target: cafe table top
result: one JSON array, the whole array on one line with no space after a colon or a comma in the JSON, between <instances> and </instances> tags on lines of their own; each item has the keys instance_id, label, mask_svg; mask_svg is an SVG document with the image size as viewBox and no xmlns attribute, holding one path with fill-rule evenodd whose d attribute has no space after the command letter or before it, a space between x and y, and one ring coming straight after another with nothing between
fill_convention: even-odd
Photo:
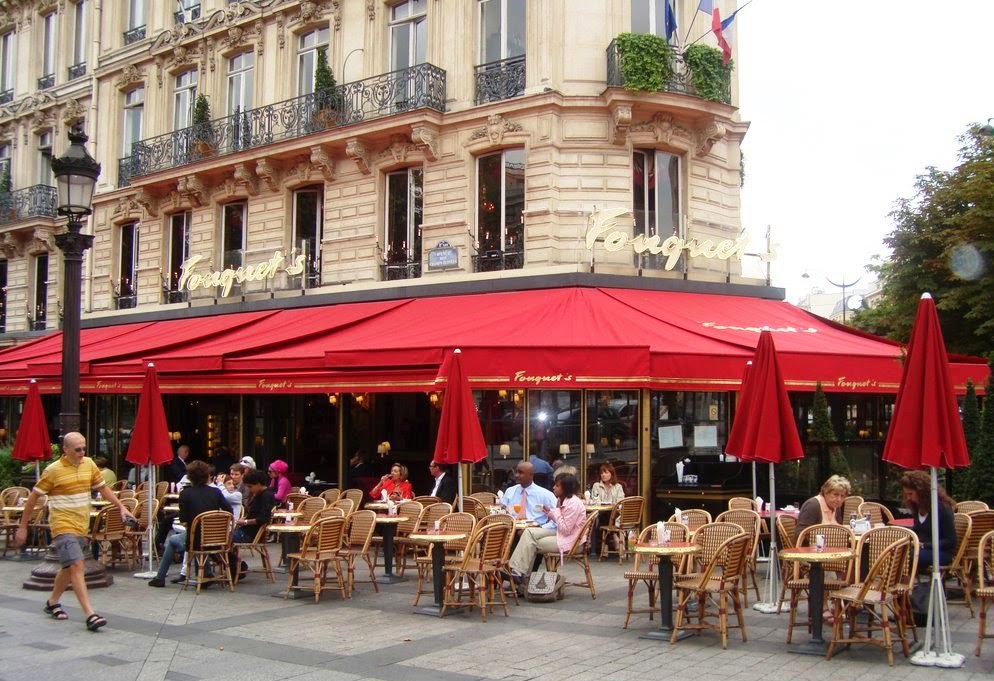
<instances>
[{"instance_id":1,"label":"cafe table top","mask_svg":"<svg viewBox=\"0 0 994 681\"><path fill-rule=\"evenodd\" d=\"M456 541L464 539L468 536L466 533L448 532L430 532L426 533L412 533L409 537L411 540L430 543L443 543L452 541Z\"/></svg>"},{"instance_id":2,"label":"cafe table top","mask_svg":"<svg viewBox=\"0 0 994 681\"><path fill-rule=\"evenodd\" d=\"M275 510L271 513L273 517L282 518L297 518L303 516L303 513L299 511L279 510Z\"/></svg>"},{"instance_id":3,"label":"cafe table top","mask_svg":"<svg viewBox=\"0 0 994 681\"><path fill-rule=\"evenodd\" d=\"M827 547L820 551L811 545L805 547L797 547L780 550L778 555L782 559L796 562L800 561L812 563L818 563L827 562L852 558L855 554L852 548Z\"/></svg>"},{"instance_id":4,"label":"cafe table top","mask_svg":"<svg viewBox=\"0 0 994 681\"><path fill-rule=\"evenodd\" d=\"M637 543L635 546L635 552L640 554L663 555L684 555L696 553L701 551L701 546L693 542L670 542L665 544L656 542L651 542L647 543Z\"/></svg>"},{"instance_id":5,"label":"cafe table top","mask_svg":"<svg viewBox=\"0 0 994 681\"><path fill-rule=\"evenodd\" d=\"M538 523L533 520L525 520L515 519L515 528L518 530L523 530L525 529L539 527Z\"/></svg>"},{"instance_id":6,"label":"cafe table top","mask_svg":"<svg viewBox=\"0 0 994 681\"><path fill-rule=\"evenodd\" d=\"M96 499L91 501L91 505L97 507L103 507L111 504L108 500Z\"/></svg>"},{"instance_id":7,"label":"cafe table top","mask_svg":"<svg viewBox=\"0 0 994 681\"><path fill-rule=\"evenodd\" d=\"M913 527L914 523L914 518L896 518L888 522L889 526L890 525L905 527L909 528Z\"/></svg>"},{"instance_id":8,"label":"cafe table top","mask_svg":"<svg viewBox=\"0 0 994 681\"><path fill-rule=\"evenodd\" d=\"M274 523L267 526L268 531L276 533L306 533L313 526L309 523L294 522L290 523Z\"/></svg>"},{"instance_id":9,"label":"cafe table top","mask_svg":"<svg viewBox=\"0 0 994 681\"><path fill-rule=\"evenodd\" d=\"M397 524L406 521L410 518L407 516L396 515L392 516L385 514L377 514L375 520L376 523L383 524Z\"/></svg>"},{"instance_id":10,"label":"cafe table top","mask_svg":"<svg viewBox=\"0 0 994 681\"><path fill-rule=\"evenodd\" d=\"M598 503L592 502L590 503L585 503L585 509L589 512L593 511L602 512L609 511L615 507L611 504Z\"/></svg>"}]
</instances>

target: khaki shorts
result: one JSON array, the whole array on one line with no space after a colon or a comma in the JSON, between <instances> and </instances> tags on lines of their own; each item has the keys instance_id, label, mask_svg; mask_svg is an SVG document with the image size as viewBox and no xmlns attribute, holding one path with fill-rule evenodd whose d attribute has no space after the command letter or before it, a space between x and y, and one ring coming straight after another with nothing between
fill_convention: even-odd
<instances>
[{"instance_id":1,"label":"khaki shorts","mask_svg":"<svg viewBox=\"0 0 994 681\"><path fill-rule=\"evenodd\" d=\"M84 556L89 544L89 538L71 534L63 534L55 537L53 541L53 545L55 549L60 563L63 568L68 567L77 562L84 560Z\"/></svg>"}]
</instances>

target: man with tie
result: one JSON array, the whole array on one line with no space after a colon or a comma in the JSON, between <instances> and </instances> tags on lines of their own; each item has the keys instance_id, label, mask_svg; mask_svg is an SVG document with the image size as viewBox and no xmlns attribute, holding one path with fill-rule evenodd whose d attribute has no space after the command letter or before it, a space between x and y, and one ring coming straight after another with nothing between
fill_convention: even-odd
<instances>
[{"instance_id":1,"label":"man with tie","mask_svg":"<svg viewBox=\"0 0 994 681\"><path fill-rule=\"evenodd\" d=\"M439 498L443 502L454 504L457 496L458 488L458 483L455 477L450 473L448 464L432 461L429 465L429 470L434 478L434 485L429 495Z\"/></svg>"},{"instance_id":2,"label":"man with tie","mask_svg":"<svg viewBox=\"0 0 994 681\"><path fill-rule=\"evenodd\" d=\"M541 528L549 531L553 535L557 525L542 511L542 506L556 507L557 502L556 498L551 491L540 486L534 482L534 468L531 462L524 461L517 464L515 471L515 477L518 483L506 490L501 503L516 519L533 521Z\"/></svg>"}]
</instances>

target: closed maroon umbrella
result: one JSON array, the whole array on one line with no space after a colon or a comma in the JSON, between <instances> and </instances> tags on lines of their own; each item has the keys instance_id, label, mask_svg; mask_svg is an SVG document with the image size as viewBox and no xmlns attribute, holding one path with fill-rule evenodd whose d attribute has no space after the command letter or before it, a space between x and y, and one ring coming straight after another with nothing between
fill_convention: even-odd
<instances>
[{"instance_id":1,"label":"closed maroon umbrella","mask_svg":"<svg viewBox=\"0 0 994 681\"><path fill-rule=\"evenodd\" d=\"M31 379L20 424L16 434L12 457L16 460L28 462L35 461L36 481L39 477L39 461L48 460L52 455L51 444L47 422L36 381Z\"/></svg>"},{"instance_id":2,"label":"closed maroon umbrella","mask_svg":"<svg viewBox=\"0 0 994 681\"><path fill-rule=\"evenodd\" d=\"M928 466L931 477L931 503L930 510L933 552L932 578L924 646L912 656L912 663L927 666L960 667L963 663L963 656L952 652L945 596L939 569L938 467L952 468L969 466L969 458L955 394L949 375L949 363L935 304L930 294L924 293L921 297L908 344L901 379L883 453L884 460L902 467L916 469Z\"/></svg>"},{"instance_id":3,"label":"closed maroon umbrella","mask_svg":"<svg viewBox=\"0 0 994 681\"><path fill-rule=\"evenodd\" d=\"M726 453L737 457L746 462L764 462L769 464L769 478L771 515L768 600L753 607L764 612L776 612L779 593L776 570L771 566L777 565L775 474L775 463L803 458L803 450L780 368L772 335L769 329L762 329L755 355L745 373L735 416L725 449Z\"/></svg>"},{"instance_id":4,"label":"closed maroon umbrella","mask_svg":"<svg viewBox=\"0 0 994 681\"><path fill-rule=\"evenodd\" d=\"M443 363L436 380L445 382L444 397L434 455L435 461L456 466L458 473L459 507L462 508L462 463L475 463L486 457L487 449L475 403L468 379L463 370L460 349L455 349L447 361Z\"/></svg>"},{"instance_id":5,"label":"closed maroon umbrella","mask_svg":"<svg viewBox=\"0 0 994 681\"><path fill-rule=\"evenodd\" d=\"M155 488L155 466L167 464L172 460L173 454L156 371L153 363L149 363L146 372L126 459L131 464L149 466L148 478L153 496ZM139 573L135 576L150 579L156 575L152 567L152 556L154 521L151 504L149 504L148 540L149 554L149 570L145 573Z\"/></svg>"}]
</instances>

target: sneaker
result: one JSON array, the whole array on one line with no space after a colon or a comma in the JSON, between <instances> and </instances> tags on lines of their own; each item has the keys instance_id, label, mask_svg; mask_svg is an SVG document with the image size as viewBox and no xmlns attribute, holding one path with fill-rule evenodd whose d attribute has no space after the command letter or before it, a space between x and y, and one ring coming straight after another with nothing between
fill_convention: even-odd
<instances>
[{"instance_id":1,"label":"sneaker","mask_svg":"<svg viewBox=\"0 0 994 681\"><path fill-rule=\"evenodd\" d=\"M154 578L148 582L148 586L152 587L161 588L165 586L165 582L164 579Z\"/></svg>"},{"instance_id":2,"label":"sneaker","mask_svg":"<svg viewBox=\"0 0 994 681\"><path fill-rule=\"evenodd\" d=\"M182 583L182 582L186 581L186 576L181 574L171 579L170 582L174 584Z\"/></svg>"}]
</instances>

